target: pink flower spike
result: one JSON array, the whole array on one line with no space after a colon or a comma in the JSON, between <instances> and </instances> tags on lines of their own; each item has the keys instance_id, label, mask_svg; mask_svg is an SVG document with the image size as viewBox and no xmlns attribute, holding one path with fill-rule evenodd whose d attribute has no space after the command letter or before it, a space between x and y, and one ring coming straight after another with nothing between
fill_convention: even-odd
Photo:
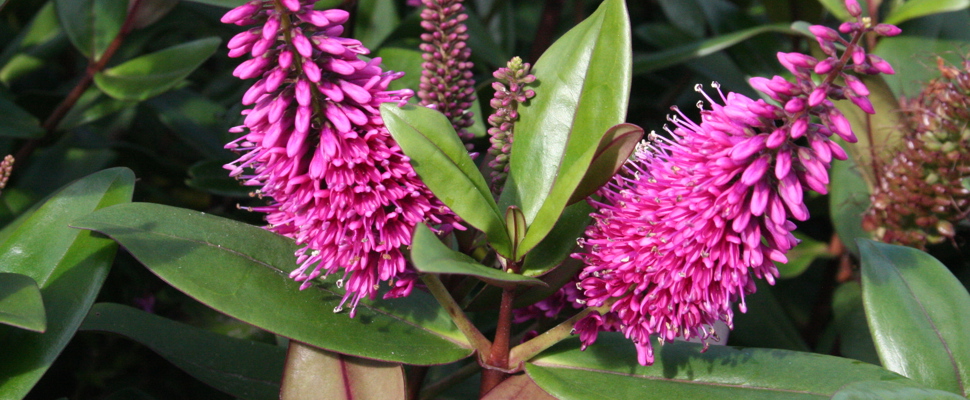
<instances>
[{"instance_id":1,"label":"pink flower spike","mask_svg":"<svg viewBox=\"0 0 970 400\"><path fill-rule=\"evenodd\" d=\"M856 143L858 140L852 131L851 125L844 115L836 109L832 108L827 116L827 117L831 123L831 127L833 131L849 143Z\"/></svg>"},{"instance_id":2,"label":"pink flower spike","mask_svg":"<svg viewBox=\"0 0 970 400\"><path fill-rule=\"evenodd\" d=\"M880 57L875 55L871 54L867 55L868 63L872 65L875 69L882 73L890 75L894 74L895 72L893 68L890 64Z\"/></svg>"},{"instance_id":3,"label":"pink flower spike","mask_svg":"<svg viewBox=\"0 0 970 400\"><path fill-rule=\"evenodd\" d=\"M292 12L296 12L300 11L301 5L299 0L281 0L281 2L288 10Z\"/></svg>"},{"instance_id":4,"label":"pink flower spike","mask_svg":"<svg viewBox=\"0 0 970 400\"><path fill-rule=\"evenodd\" d=\"M839 33L832 29L825 26L819 25L813 25L808 28L818 39L830 42L834 42L840 39Z\"/></svg>"},{"instance_id":5,"label":"pink flower spike","mask_svg":"<svg viewBox=\"0 0 970 400\"><path fill-rule=\"evenodd\" d=\"M867 97L857 96L847 96L855 105L865 112L869 114L875 114L874 108L871 102Z\"/></svg>"},{"instance_id":6,"label":"pink flower spike","mask_svg":"<svg viewBox=\"0 0 970 400\"><path fill-rule=\"evenodd\" d=\"M220 21L227 24L235 24L238 22L251 17L261 8L261 3L258 1L250 1L229 11L222 17Z\"/></svg>"},{"instance_id":7,"label":"pink flower spike","mask_svg":"<svg viewBox=\"0 0 970 400\"><path fill-rule=\"evenodd\" d=\"M817 63L814 69L814 72L819 75L823 75L827 74L833 70L838 60L833 57L830 57Z\"/></svg>"},{"instance_id":8,"label":"pink flower spike","mask_svg":"<svg viewBox=\"0 0 970 400\"><path fill-rule=\"evenodd\" d=\"M845 81L847 87L858 96L869 96L869 91L865 84L861 80L854 76L848 74L844 74L843 77Z\"/></svg>"}]
</instances>

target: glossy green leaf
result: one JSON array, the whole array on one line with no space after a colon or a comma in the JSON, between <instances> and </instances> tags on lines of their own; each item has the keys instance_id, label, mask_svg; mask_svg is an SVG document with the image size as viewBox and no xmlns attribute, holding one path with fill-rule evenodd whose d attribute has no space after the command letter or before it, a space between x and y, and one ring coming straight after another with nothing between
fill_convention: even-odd
<instances>
[{"instance_id":1,"label":"glossy green leaf","mask_svg":"<svg viewBox=\"0 0 970 400\"><path fill-rule=\"evenodd\" d=\"M473 276L493 285L501 287L511 288L517 285L546 285L541 280L488 267L481 264L469 256L450 249L424 224L419 224L415 229L411 247L411 260L417 270L424 273L465 275Z\"/></svg>"},{"instance_id":2,"label":"glossy green leaf","mask_svg":"<svg viewBox=\"0 0 970 400\"><path fill-rule=\"evenodd\" d=\"M931 389L914 387L892 382L865 381L851 383L847 385L833 395L831 400L964 400L967 398L948 392Z\"/></svg>"},{"instance_id":3,"label":"glossy green leaf","mask_svg":"<svg viewBox=\"0 0 970 400\"><path fill-rule=\"evenodd\" d=\"M504 223L504 216L496 205L486 181L472 160L447 118L439 112L427 108L408 105L401 107L391 103L381 104L381 114L388 129L395 140L410 159L410 163L422 180L440 200L467 223L484 232L495 250L508 258L512 257L510 239Z\"/></svg>"},{"instance_id":4,"label":"glossy green leaf","mask_svg":"<svg viewBox=\"0 0 970 400\"><path fill-rule=\"evenodd\" d=\"M374 49L379 47L395 29L400 22L400 18L393 0L360 0L357 5L355 32L355 38L361 41L366 48Z\"/></svg>"},{"instance_id":5,"label":"glossy green leaf","mask_svg":"<svg viewBox=\"0 0 970 400\"><path fill-rule=\"evenodd\" d=\"M945 266L927 253L911 248L880 243L864 239L859 239L862 269L862 291L866 314L877 351L884 367L920 382L932 388L950 391L965 396L970 395L970 333L970 294Z\"/></svg>"},{"instance_id":6,"label":"glossy green leaf","mask_svg":"<svg viewBox=\"0 0 970 400\"><path fill-rule=\"evenodd\" d=\"M487 393L481 400L557 400L544 391L526 374L520 374L511 376Z\"/></svg>"},{"instance_id":7,"label":"glossy green leaf","mask_svg":"<svg viewBox=\"0 0 970 400\"><path fill-rule=\"evenodd\" d=\"M61 53L70 45L66 37L62 33L55 8L54 2L48 1L40 8L26 27L22 28L13 41L6 44L0 56L0 81L9 86L14 81L30 73L38 70L48 63L44 60Z\"/></svg>"},{"instance_id":8,"label":"glossy green leaf","mask_svg":"<svg viewBox=\"0 0 970 400\"><path fill-rule=\"evenodd\" d=\"M587 202L579 202L566 208L554 227L544 239L526 255L522 268L522 274L529 276L540 276L561 263L571 254L577 243L577 239L583 234L591 219L590 215L594 210Z\"/></svg>"},{"instance_id":9,"label":"glossy green leaf","mask_svg":"<svg viewBox=\"0 0 970 400\"><path fill-rule=\"evenodd\" d=\"M721 35L708 39L678 46L654 53L638 55L633 57L633 74L638 75L673 66L689 60L706 56L728 48L755 36L766 33L777 33L792 34L794 30L787 24L774 24L755 27ZM639 36L647 33L643 30L638 30Z\"/></svg>"},{"instance_id":10,"label":"glossy green leaf","mask_svg":"<svg viewBox=\"0 0 970 400\"><path fill-rule=\"evenodd\" d=\"M883 23L897 25L908 20L939 13L950 12L964 9L970 6L970 0L907 0L892 9L885 19Z\"/></svg>"},{"instance_id":11,"label":"glossy green leaf","mask_svg":"<svg viewBox=\"0 0 970 400\"><path fill-rule=\"evenodd\" d=\"M868 188L858 169L851 159L845 161L833 160L830 175L830 196L829 201L830 213L835 230L842 242L851 253L858 254L858 248L855 241L856 238L868 238L872 236L862 228L862 218L870 204Z\"/></svg>"},{"instance_id":12,"label":"glossy green leaf","mask_svg":"<svg viewBox=\"0 0 970 400\"><path fill-rule=\"evenodd\" d=\"M110 303L100 303L93 306L81 326L79 330L109 332L127 337L146 346L191 375L215 388L239 398L257 400L278 398L280 383L285 357L284 350L274 345L230 337L174 321L127 306Z\"/></svg>"},{"instance_id":13,"label":"glossy green leaf","mask_svg":"<svg viewBox=\"0 0 970 400\"><path fill-rule=\"evenodd\" d=\"M100 59L104 51L119 33L127 14L128 0L54 0L59 21L64 31L73 45L83 54L90 59L95 60Z\"/></svg>"},{"instance_id":14,"label":"glossy green leaf","mask_svg":"<svg viewBox=\"0 0 970 400\"><path fill-rule=\"evenodd\" d=\"M279 400L323 399L332 400L375 399L405 399L406 393L403 368L400 364L383 362L359 358L321 350L292 340L287 355L286 368Z\"/></svg>"},{"instance_id":15,"label":"glossy green leaf","mask_svg":"<svg viewBox=\"0 0 970 400\"><path fill-rule=\"evenodd\" d=\"M134 203L104 209L71 223L76 227L98 231L116 240L155 274L176 288L219 311L271 332L332 351L369 358L415 364L434 364L454 361L471 355L471 346L429 294L416 291L406 298L382 301L363 300L356 309L355 319L344 313L333 313L342 303L343 291L329 283L321 283L306 290L298 290L300 285L285 274L296 267L294 254L299 248L292 240L250 225L194 211L147 203Z\"/></svg>"},{"instance_id":16,"label":"glossy green leaf","mask_svg":"<svg viewBox=\"0 0 970 400\"><path fill-rule=\"evenodd\" d=\"M609 129L601 139L596 152L587 171L567 203L572 204L583 200L595 193L598 189L610 181L634 152L638 144L643 138L643 129L635 125L629 124L619 124Z\"/></svg>"},{"instance_id":17,"label":"glossy green leaf","mask_svg":"<svg viewBox=\"0 0 970 400\"><path fill-rule=\"evenodd\" d=\"M779 263L775 263L779 271L779 279L790 279L801 275L817 258L822 258L833 257L829 251L828 244L811 238L796 232L795 237L800 240L800 243L789 251L786 255L788 262L784 264Z\"/></svg>"},{"instance_id":18,"label":"glossy green leaf","mask_svg":"<svg viewBox=\"0 0 970 400\"><path fill-rule=\"evenodd\" d=\"M838 335L839 354L845 357L851 358L877 365L880 363L868 325L862 299L862 292L861 285L853 280L838 286L832 296L832 304L834 329Z\"/></svg>"},{"instance_id":19,"label":"glossy green leaf","mask_svg":"<svg viewBox=\"0 0 970 400\"><path fill-rule=\"evenodd\" d=\"M622 122L626 115L631 79L631 43L629 21L624 0L605 0L592 15L557 40L536 63L532 71L536 78L537 96L519 108L520 119L517 123L510 159L510 177L500 202L504 206L514 204L520 206L530 226L526 236L519 250L525 254L539 243L553 227L588 169L602 137L609 128Z\"/></svg>"},{"instance_id":20,"label":"glossy green leaf","mask_svg":"<svg viewBox=\"0 0 970 400\"><path fill-rule=\"evenodd\" d=\"M869 188L876 187L877 177L883 173L875 170L874 163L884 163L888 162L902 143L903 131L900 127L904 126L900 118L900 106L895 95L890 89L883 78L877 75L867 75L858 77L868 88L871 93L868 97L874 108L876 114L867 114L848 100L834 101L836 106L850 122L853 132L858 139L857 143L849 145L842 143L842 147L849 153Z\"/></svg>"},{"instance_id":21,"label":"glossy green leaf","mask_svg":"<svg viewBox=\"0 0 970 400\"><path fill-rule=\"evenodd\" d=\"M207 158L234 158L235 154L224 148L225 142L224 134L227 129L223 121L228 111L222 105L198 93L188 90L175 90L151 99L146 102L147 106L157 113L157 117L168 129L192 149Z\"/></svg>"},{"instance_id":22,"label":"glossy green leaf","mask_svg":"<svg viewBox=\"0 0 970 400\"><path fill-rule=\"evenodd\" d=\"M97 87L110 96L122 100L145 100L165 92L173 87L184 79L197 68L217 50L221 40L215 36L185 43L146 55L141 56L96 74L94 80Z\"/></svg>"},{"instance_id":23,"label":"glossy green leaf","mask_svg":"<svg viewBox=\"0 0 970 400\"><path fill-rule=\"evenodd\" d=\"M557 398L567 400L615 398L719 400L728 399L827 399L847 383L872 380L898 382L905 385L918 385L906 378L876 366L838 357L783 350L713 346L703 353L701 344L674 342L661 346L655 341L655 364L647 367L638 365L634 345L620 333L600 333L597 342L581 352L578 338L569 339L544 352L526 364L526 371L540 387Z\"/></svg>"},{"instance_id":24,"label":"glossy green leaf","mask_svg":"<svg viewBox=\"0 0 970 400\"><path fill-rule=\"evenodd\" d=\"M0 364L0 398L21 398L27 394L67 344L86 314L98 293L114 258L117 247L113 241L87 232L69 228L68 222L99 208L130 201L133 192L134 176L130 169L116 168L99 172L72 183L56 193L21 223L0 246L0 272L9 272L26 275L33 279L40 287L47 318L47 329L43 334L0 325L0 346L3 350L3 360Z\"/></svg>"},{"instance_id":25,"label":"glossy green leaf","mask_svg":"<svg viewBox=\"0 0 970 400\"><path fill-rule=\"evenodd\" d=\"M37 284L30 276L14 273L0 272L0 323L32 331L43 333L46 328L46 315L40 289Z\"/></svg>"},{"instance_id":26,"label":"glossy green leaf","mask_svg":"<svg viewBox=\"0 0 970 400\"><path fill-rule=\"evenodd\" d=\"M96 88L90 88L85 92L61 121L57 127L59 131L69 130L85 124L91 123L119 112L127 108L139 104L135 101L125 100L119 100L106 95Z\"/></svg>"},{"instance_id":27,"label":"glossy green leaf","mask_svg":"<svg viewBox=\"0 0 970 400\"><path fill-rule=\"evenodd\" d=\"M187 170L189 178L185 182L187 186L212 194L229 197L244 198L248 198L255 188L248 186L243 186L241 182L229 176L227 171L222 167L228 162L225 160L206 160L195 164Z\"/></svg>"},{"instance_id":28,"label":"glossy green leaf","mask_svg":"<svg viewBox=\"0 0 970 400\"><path fill-rule=\"evenodd\" d=\"M45 132L37 118L6 98L0 97L0 136L18 138L39 138L43 136Z\"/></svg>"}]
</instances>

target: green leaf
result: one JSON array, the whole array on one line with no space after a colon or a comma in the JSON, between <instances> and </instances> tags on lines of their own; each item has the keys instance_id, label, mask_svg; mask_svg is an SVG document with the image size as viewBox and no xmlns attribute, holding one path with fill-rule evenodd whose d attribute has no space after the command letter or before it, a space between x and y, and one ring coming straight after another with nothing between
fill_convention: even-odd
<instances>
[{"instance_id":1,"label":"green leaf","mask_svg":"<svg viewBox=\"0 0 970 400\"><path fill-rule=\"evenodd\" d=\"M136 101L119 100L106 95L96 88L89 88L79 99L56 128L59 131L69 130L82 125L94 122L128 108L138 104Z\"/></svg>"},{"instance_id":2,"label":"green leaf","mask_svg":"<svg viewBox=\"0 0 970 400\"><path fill-rule=\"evenodd\" d=\"M189 178L185 181L187 186L212 194L229 197L244 198L248 198L254 189L248 186L243 186L241 182L229 176L227 171L222 167L228 162L224 160L209 160L198 162L188 169Z\"/></svg>"},{"instance_id":3,"label":"green leaf","mask_svg":"<svg viewBox=\"0 0 970 400\"><path fill-rule=\"evenodd\" d=\"M510 399L519 400L556 400L556 398L551 396L540 388L528 375L524 374L511 376L487 393L481 400L506 400Z\"/></svg>"},{"instance_id":4,"label":"green leaf","mask_svg":"<svg viewBox=\"0 0 970 400\"><path fill-rule=\"evenodd\" d=\"M567 203L572 204L583 200L595 193L599 188L608 183L635 151L637 145L643 138L643 129L635 125L623 123L610 128L600 141L596 152L587 171Z\"/></svg>"},{"instance_id":5,"label":"green leaf","mask_svg":"<svg viewBox=\"0 0 970 400\"><path fill-rule=\"evenodd\" d=\"M63 29L71 42L83 55L92 60L100 59L105 50L120 32L127 14L128 0L54 0L58 18Z\"/></svg>"},{"instance_id":6,"label":"green leaf","mask_svg":"<svg viewBox=\"0 0 970 400\"><path fill-rule=\"evenodd\" d=\"M400 364L383 362L365 359L334 353L291 341L288 352L286 369L283 378L283 385L279 396L280 400L324 399L332 400L377 399L405 399L406 391L403 369Z\"/></svg>"},{"instance_id":7,"label":"green leaf","mask_svg":"<svg viewBox=\"0 0 970 400\"><path fill-rule=\"evenodd\" d=\"M147 101L146 104L156 112L159 120L174 134L190 147L207 158L232 158L235 154L224 148L225 142L223 134L227 129L223 122L227 112L226 108L212 100L198 93L188 90L176 90L161 95Z\"/></svg>"},{"instance_id":8,"label":"green leaf","mask_svg":"<svg viewBox=\"0 0 970 400\"><path fill-rule=\"evenodd\" d=\"M850 15L846 9L844 0L818 0L833 16L842 21L848 21L856 19ZM864 9L864 14L866 11Z\"/></svg>"},{"instance_id":9,"label":"green leaf","mask_svg":"<svg viewBox=\"0 0 970 400\"><path fill-rule=\"evenodd\" d=\"M801 336L793 321L779 302L772 289L764 280L756 280L757 292L744 296L748 311L742 314L736 307L734 317L734 328L729 335L730 343L735 345L805 351L811 350Z\"/></svg>"},{"instance_id":10,"label":"green leaf","mask_svg":"<svg viewBox=\"0 0 970 400\"><path fill-rule=\"evenodd\" d=\"M874 108L876 114L867 114L848 100L834 101L835 105L845 116L849 120L853 132L858 139L857 143L842 146L850 155L869 188L876 187L877 176L881 176L882 171L874 171L873 165L877 162L883 164L888 162L902 143L903 132L900 128L904 126L899 114L900 106L895 95L881 76L875 75L867 75L858 77L868 88L871 93L868 97ZM874 156L879 158L874 161Z\"/></svg>"},{"instance_id":11,"label":"green leaf","mask_svg":"<svg viewBox=\"0 0 970 400\"><path fill-rule=\"evenodd\" d=\"M512 288L518 285L547 285L540 280L513 273L506 273L501 270L484 266L469 256L449 248L423 223L416 226L411 247L411 259L416 269L420 272L438 274L442 273L473 276L493 285L505 288Z\"/></svg>"},{"instance_id":12,"label":"green leaf","mask_svg":"<svg viewBox=\"0 0 970 400\"><path fill-rule=\"evenodd\" d=\"M300 283L288 278L286 272L296 268L294 254L299 248L292 240L250 225L194 211L147 203L134 203L104 209L76 221L71 225L100 232L116 240L155 274L179 290L221 312L276 334L332 351L375 359L423 365L445 363L461 359L471 354L471 346L432 297L416 290L407 298L383 301L360 301L354 318L332 311L342 304L343 291L332 284L323 283L302 291L298 290Z\"/></svg>"},{"instance_id":13,"label":"green leaf","mask_svg":"<svg viewBox=\"0 0 970 400\"><path fill-rule=\"evenodd\" d=\"M796 232L795 237L800 240L800 243L789 251L786 255L788 262L784 264L779 263L775 263L779 271L779 279L788 279L796 277L800 275L818 258L828 258L832 256L828 248L828 244L811 238Z\"/></svg>"},{"instance_id":14,"label":"green leaf","mask_svg":"<svg viewBox=\"0 0 970 400\"><path fill-rule=\"evenodd\" d=\"M559 399L567 400L611 398L720 400L727 399L826 399L847 383L872 380L898 382L907 385L917 385L906 378L873 365L838 357L783 350L713 346L703 353L701 344L674 342L661 346L655 341L656 362L651 366L639 366L633 344L619 333L600 333L596 343L582 352L578 338L568 339L526 363L526 371L542 389Z\"/></svg>"},{"instance_id":15,"label":"green leaf","mask_svg":"<svg viewBox=\"0 0 970 400\"><path fill-rule=\"evenodd\" d=\"M879 41L879 45L873 53L887 60L893 67L896 73L892 75L882 75L893 93L911 98L916 97L929 80L940 77L940 71L936 68L930 67L936 57L942 58L951 65L962 65L963 59L961 53L953 51L968 43L961 40L951 40L920 36L899 35L901 36L883 38Z\"/></svg>"},{"instance_id":16,"label":"green leaf","mask_svg":"<svg viewBox=\"0 0 970 400\"><path fill-rule=\"evenodd\" d=\"M970 395L970 338L970 295L965 288L944 265L928 254L917 249L880 243L860 238L858 242L861 255L862 291L866 314L877 351L884 367L914 379L932 388L950 391L965 396Z\"/></svg>"},{"instance_id":17,"label":"green leaf","mask_svg":"<svg viewBox=\"0 0 970 400\"><path fill-rule=\"evenodd\" d=\"M396 6L392 0L360 0L356 6L357 10L355 30L355 37L362 42L365 47L371 49L376 49L384 42L400 23L400 16L398 15Z\"/></svg>"},{"instance_id":18,"label":"green leaf","mask_svg":"<svg viewBox=\"0 0 970 400\"><path fill-rule=\"evenodd\" d=\"M0 55L0 81L8 86L17 79L40 69L46 64L45 59L53 58L63 53L65 49L69 45L68 40L62 33L56 12L54 2L48 1L39 9L26 27L22 28L13 41L6 44L4 49Z\"/></svg>"},{"instance_id":19,"label":"green leaf","mask_svg":"<svg viewBox=\"0 0 970 400\"><path fill-rule=\"evenodd\" d=\"M934 14L956 11L964 9L970 6L970 0L908 0L892 9L885 19L884 23L896 25L908 20Z\"/></svg>"},{"instance_id":20,"label":"green leaf","mask_svg":"<svg viewBox=\"0 0 970 400\"><path fill-rule=\"evenodd\" d=\"M879 360L868 325L862 299L862 290L860 284L854 281L849 281L839 286L832 295L833 322L835 330L838 334L839 353L844 357L852 358L880 366Z\"/></svg>"},{"instance_id":21,"label":"green leaf","mask_svg":"<svg viewBox=\"0 0 970 400\"><path fill-rule=\"evenodd\" d=\"M522 274L529 276L538 276L544 274L561 263L570 255L576 246L577 240L584 232L591 219L590 215L594 210L587 202L579 202L566 208L554 227L544 239L526 255L522 268Z\"/></svg>"},{"instance_id":22,"label":"green leaf","mask_svg":"<svg viewBox=\"0 0 970 400\"><path fill-rule=\"evenodd\" d=\"M831 400L965 400L966 398L947 392L938 390L914 387L892 382L865 381L851 383L842 388L832 396Z\"/></svg>"},{"instance_id":23,"label":"green leaf","mask_svg":"<svg viewBox=\"0 0 970 400\"><path fill-rule=\"evenodd\" d=\"M395 140L410 159L410 163L422 180L440 200L467 223L486 233L488 239L497 252L508 258L512 257L512 247L504 222L504 217L495 203L487 183L472 160L447 118L439 112L423 107L408 105L401 107L391 103L381 104L381 114L388 129Z\"/></svg>"},{"instance_id":24,"label":"green leaf","mask_svg":"<svg viewBox=\"0 0 970 400\"><path fill-rule=\"evenodd\" d=\"M605 0L594 14L568 32L553 44L536 63L532 71L536 78L537 96L519 108L520 118L516 125L516 134L510 157L510 177L500 202L504 206L515 204L521 208L530 227L520 247L520 252L526 253L539 243L552 229L590 165L602 136L611 127L622 122L626 115L631 82L631 45L629 20L624 2L620 0Z\"/></svg>"},{"instance_id":25,"label":"green leaf","mask_svg":"<svg viewBox=\"0 0 970 400\"><path fill-rule=\"evenodd\" d=\"M633 74L638 75L673 66L689 60L706 56L728 48L760 34L769 33L775 33L794 34L793 30L789 24L774 24L755 27L717 36L709 39L690 43L671 48L655 53L633 56ZM638 29L639 36L645 35L647 31Z\"/></svg>"},{"instance_id":26,"label":"green leaf","mask_svg":"<svg viewBox=\"0 0 970 400\"><path fill-rule=\"evenodd\" d=\"M0 325L0 346L3 350L3 361L0 365L0 398L23 398L49 367L74 334L97 295L115 255L117 246L111 240L68 227L68 222L99 208L131 200L135 175L129 170L122 167L99 172L72 183L56 193L28 217L19 226L0 246L0 272L10 272L30 276L40 288L47 317L47 330L42 334Z\"/></svg>"},{"instance_id":27,"label":"green leaf","mask_svg":"<svg viewBox=\"0 0 970 400\"><path fill-rule=\"evenodd\" d=\"M37 118L5 98L0 97L0 136L27 139L34 139L42 137L45 132Z\"/></svg>"},{"instance_id":28,"label":"green leaf","mask_svg":"<svg viewBox=\"0 0 970 400\"><path fill-rule=\"evenodd\" d=\"M855 241L856 238L868 238L872 236L862 228L862 218L869 206L869 191L864 180L853 162L849 159L844 161L838 160L833 160L830 175L831 180L829 205L832 222L840 239L849 251L854 254L858 254L858 248Z\"/></svg>"},{"instance_id":29,"label":"green leaf","mask_svg":"<svg viewBox=\"0 0 970 400\"><path fill-rule=\"evenodd\" d=\"M0 272L0 324L5 324L32 331L42 333L46 330L46 315L40 289L32 278L21 274Z\"/></svg>"},{"instance_id":30,"label":"green leaf","mask_svg":"<svg viewBox=\"0 0 970 400\"><path fill-rule=\"evenodd\" d=\"M178 45L146 55L141 56L96 74L94 80L97 87L110 96L120 100L145 100L163 93L173 87L184 79L197 68L216 51L221 41L218 37L209 37Z\"/></svg>"},{"instance_id":31,"label":"green leaf","mask_svg":"<svg viewBox=\"0 0 970 400\"><path fill-rule=\"evenodd\" d=\"M517 262L522 258L522 255L518 253L517 246L521 243L525 236L527 228L524 215L518 207L514 206L510 206L506 209L505 222L513 248L513 260Z\"/></svg>"},{"instance_id":32,"label":"green leaf","mask_svg":"<svg viewBox=\"0 0 970 400\"><path fill-rule=\"evenodd\" d=\"M285 355L284 350L274 345L229 337L141 311L124 305L109 303L100 303L93 306L81 326L79 330L108 332L125 336L148 347L189 374L217 389L237 397L247 399L274 399L278 396Z\"/></svg>"}]
</instances>

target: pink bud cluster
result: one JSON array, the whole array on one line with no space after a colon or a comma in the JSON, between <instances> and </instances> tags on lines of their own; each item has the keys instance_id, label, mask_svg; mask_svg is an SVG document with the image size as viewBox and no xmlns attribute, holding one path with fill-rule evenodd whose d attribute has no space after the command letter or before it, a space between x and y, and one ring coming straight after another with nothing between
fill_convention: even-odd
<instances>
[{"instance_id":1,"label":"pink bud cluster","mask_svg":"<svg viewBox=\"0 0 970 400\"><path fill-rule=\"evenodd\" d=\"M830 138L834 133L849 142L857 141L848 121L831 101L848 97L864 111L873 112L866 87L860 80L842 71L849 69L864 73L893 72L887 64L858 46L859 39L869 31L899 33L894 27L874 29L861 20L845 30L854 36L846 42L827 27L812 27L823 46L833 51L835 40L846 46L841 58L834 52L823 62L799 53L778 53L779 62L795 75L795 83L778 76L771 79L753 78L750 84L781 104L775 105L734 93L723 94L715 83L719 96L700 103L700 123L695 123L678 110L669 119L673 126L668 139L651 133L652 144L643 143L626 167L599 193L601 200L589 200L596 208L594 223L580 242L584 251L573 256L586 262L578 284L588 307L609 307L606 313L593 312L574 326L585 346L594 342L598 331L621 331L637 345L639 363L646 365L654 362L650 336L656 333L661 341L698 337L705 343L718 339L712 327L718 319L732 326L732 302L740 300L739 310L745 311L744 295L755 292L754 276L773 284L778 272L774 262L786 263L786 252L799 242L792 233L796 226L790 219L804 221L810 217L802 195L808 189L826 193L830 160L848 158L842 148ZM844 87L834 83L841 77ZM817 85L812 74L819 74Z\"/></svg>"},{"instance_id":2,"label":"pink bud cluster","mask_svg":"<svg viewBox=\"0 0 970 400\"><path fill-rule=\"evenodd\" d=\"M259 78L243 97L245 123L231 131L243 135L225 147L242 154L239 159L225 166L245 185L259 187L254 194L271 198L270 205L249 209L267 213L268 230L293 238L302 248L296 253L298 267L289 275L307 288L315 278L344 270L336 285L347 290L336 311L340 311L349 299L352 310L363 297L375 298L380 282L391 282L392 289L384 297L406 296L413 287L415 275L408 270L401 248L410 244L412 230L417 223L457 224L456 218L418 178L406 157L388 133L378 110L383 102L403 102L413 94L410 90L386 91L389 83L403 74L382 71L380 57L365 61L358 56L369 53L357 40L341 37L348 13L341 10L314 11L312 1L282 0L268 1L252 0L228 12L221 21L241 25L259 25L236 35L229 43L231 57L252 56L233 72L240 79Z\"/></svg>"},{"instance_id":3,"label":"pink bud cluster","mask_svg":"<svg viewBox=\"0 0 970 400\"><path fill-rule=\"evenodd\" d=\"M421 0L426 7L421 13L421 26L428 32L421 35L422 43L419 48L423 51L424 64L418 92L421 105L437 109L447 117L461 138L468 140L474 136L466 129L473 125L473 112L469 111L475 99L475 82L472 71L474 65L470 60L471 50L466 43L469 37L466 26L462 23L468 18L461 0Z\"/></svg>"},{"instance_id":4,"label":"pink bud cluster","mask_svg":"<svg viewBox=\"0 0 970 400\"><path fill-rule=\"evenodd\" d=\"M491 127L488 131L490 138L491 146L487 152L494 158L488 163L491 169L492 189L494 194L499 194L508 175L509 169L509 155L512 145L514 124L518 119L518 106L535 96L535 90L525 88L529 84L535 81L535 76L530 73L531 67L530 63L523 63L520 57L514 57L507 63L507 67L500 68L492 74L498 80L492 84L495 94L489 105L496 111L487 119Z\"/></svg>"}]
</instances>

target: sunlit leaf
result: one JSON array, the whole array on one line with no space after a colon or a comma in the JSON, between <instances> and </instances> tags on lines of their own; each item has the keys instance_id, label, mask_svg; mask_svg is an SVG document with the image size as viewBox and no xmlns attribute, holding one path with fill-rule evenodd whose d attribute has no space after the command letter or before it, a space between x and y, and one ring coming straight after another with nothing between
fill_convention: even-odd
<instances>
[{"instance_id":1,"label":"sunlit leaf","mask_svg":"<svg viewBox=\"0 0 970 400\"><path fill-rule=\"evenodd\" d=\"M526 363L526 371L540 387L557 398L565 400L594 399L692 399L696 400L751 399L827 399L848 383L873 380L895 382L905 385L919 385L906 378L876 366L848 359L824 355L783 350L713 346L703 353L701 344L674 342L661 346L655 341L656 362L647 368L638 364L634 345L619 333L600 333L596 343L582 352L577 338L566 340Z\"/></svg>"},{"instance_id":2,"label":"sunlit leaf","mask_svg":"<svg viewBox=\"0 0 970 400\"><path fill-rule=\"evenodd\" d=\"M860 238L859 243L862 268L862 292L866 314L878 354L883 366L933 388L950 391L965 396L970 395L970 334L970 295L967 290L945 266L927 253L908 247L885 244Z\"/></svg>"},{"instance_id":3,"label":"sunlit leaf","mask_svg":"<svg viewBox=\"0 0 970 400\"><path fill-rule=\"evenodd\" d=\"M133 59L119 65L95 74L94 83L108 95L121 100L144 100L158 95L173 87L184 79L197 68L217 50L221 40L215 37L210 37L185 43Z\"/></svg>"},{"instance_id":4,"label":"sunlit leaf","mask_svg":"<svg viewBox=\"0 0 970 400\"><path fill-rule=\"evenodd\" d=\"M151 271L169 284L218 311L271 332L332 351L369 358L413 364L435 364L455 361L471 354L471 347L446 313L429 294L416 290L406 298L390 300L360 301L353 319L346 312L334 313L342 308L344 291L328 283L321 283L306 290L299 290L300 284L287 277L287 273L296 267L294 254L299 248L292 240L254 226L194 211L148 203L134 203L104 209L73 222L72 226L98 231L116 240Z\"/></svg>"},{"instance_id":5,"label":"sunlit leaf","mask_svg":"<svg viewBox=\"0 0 970 400\"><path fill-rule=\"evenodd\" d=\"M109 332L127 337L146 346L191 375L217 389L243 399L277 399L285 356L284 350L274 345L229 337L167 319L123 305L110 303L100 303L93 306L81 326L79 330Z\"/></svg>"},{"instance_id":6,"label":"sunlit leaf","mask_svg":"<svg viewBox=\"0 0 970 400\"><path fill-rule=\"evenodd\" d=\"M0 346L3 350L3 360L0 364L0 398L22 399L55 360L71 338L97 296L118 248L113 241L87 232L69 228L69 222L94 210L115 204L130 201L133 192L134 176L130 169L116 168L96 173L67 186L59 191L22 221L0 246L0 271L25 275L33 279L40 288L47 317L47 330L42 334L7 326L0 326Z\"/></svg>"},{"instance_id":7,"label":"sunlit leaf","mask_svg":"<svg viewBox=\"0 0 970 400\"><path fill-rule=\"evenodd\" d=\"M970 0L907 0L892 9L885 19L884 23L896 25L908 20L934 14L955 11L964 9L970 6Z\"/></svg>"},{"instance_id":8,"label":"sunlit leaf","mask_svg":"<svg viewBox=\"0 0 970 400\"><path fill-rule=\"evenodd\" d=\"M422 180L439 199L467 223L486 233L487 238L497 252L507 257L512 257L510 239L504 223L504 216L495 203L487 183L472 160L447 118L439 112L427 108L408 105L401 107L391 103L381 105L381 114L388 129L395 140L410 159L410 163Z\"/></svg>"},{"instance_id":9,"label":"sunlit leaf","mask_svg":"<svg viewBox=\"0 0 970 400\"><path fill-rule=\"evenodd\" d=\"M832 396L831 400L960 400L966 398L949 392L931 389L914 387L892 382L865 381L851 383L842 388Z\"/></svg>"},{"instance_id":10,"label":"sunlit leaf","mask_svg":"<svg viewBox=\"0 0 970 400\"><path fill-rule=\"evenodd\" d=\"M510 160L510 176L500 201L501 206L519 205L530 226L525 239L520 245L520 251L526 253L539 243L552 229L592 161L601 138L607 130L625 119L631 81L630 27L626 8L623 0L605 0L598 10L555 42L536 63L532 71L536 78L537 96L519 108L520 119L516 125Z\"/></svg>"},{"instance_id":11,"label":"sunlit leaf","mask_svg":"<svg viewBox=\"0 0 970 400\"><path fill-rule=\"evenodd\" d=\"M416 270L423 273L467 275L475 277L496 286L511 288L517 285L545 285L545 283L537 279L513 273L507 273L501 270L484 266L465 254L452 250L440 241L434 233L424 224L419 224L415 229L411 247L411 258Z\"/></svg>"}]
</instances>

